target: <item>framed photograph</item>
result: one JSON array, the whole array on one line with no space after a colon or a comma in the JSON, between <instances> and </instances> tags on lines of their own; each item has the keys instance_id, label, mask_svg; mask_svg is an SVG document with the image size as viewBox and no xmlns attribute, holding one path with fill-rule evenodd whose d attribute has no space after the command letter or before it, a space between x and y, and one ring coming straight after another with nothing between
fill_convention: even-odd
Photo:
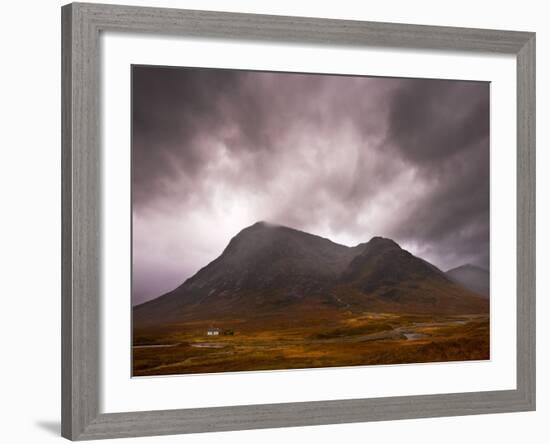
<instances>
[{"instance_id":1,"label":"framed photograph","mask_svg":"<svg viewBox=\"0 0 550 444\"><path fill-rule=\"evenodd\" d=\"M74 440L248 429L535 410L535 37L534 33L77 3L62 7L63 110L62 121L63 276L62 315L62 435Z\"/></svg>"}]
</instances>

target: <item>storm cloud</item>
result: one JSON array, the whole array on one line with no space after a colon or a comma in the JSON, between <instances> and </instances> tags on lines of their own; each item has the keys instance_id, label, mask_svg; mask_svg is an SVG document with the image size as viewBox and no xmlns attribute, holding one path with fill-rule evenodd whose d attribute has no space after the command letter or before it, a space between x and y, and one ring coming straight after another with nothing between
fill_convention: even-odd
<instances>
[{"instance_id":1,"label":"storm cloud","mask_svg":"<svg viewBox=\"0 0 550 444\"><path fill-rule=\"evenodd\" d=\"M231 238L243 228L261 220L297 228L352 246L378 235L390 238L444 270L466 263L489 267L489 84L485 82L257 72L228 70L134 66L132 72L133 303L140 303L174 288L220 254Z\"/></svg>"}]
</instances>

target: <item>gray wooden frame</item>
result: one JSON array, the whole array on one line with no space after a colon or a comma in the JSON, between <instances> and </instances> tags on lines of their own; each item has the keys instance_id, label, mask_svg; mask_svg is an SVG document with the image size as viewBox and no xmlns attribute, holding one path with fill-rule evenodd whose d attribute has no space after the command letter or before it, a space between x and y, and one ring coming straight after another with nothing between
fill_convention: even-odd
<instances>
[{"instance_id":1,"label":"gray wooden frame","mask_svg":"<svg viewBox=\"0 0 550 444\"><path fill-rule=\"evenodd\" d=\"M75 3L62 7L62 436L76 440L310 425L535 410L535 33L291 17ZM102 31L165 34L233 39L268 40L335 45L375 46L514 54L517 58L517 380L516 390L260 405L117 413L100 413L99 406L100 244L100 106L99 99L100 57L99 36Z\"/></svg>"}]
</instances>

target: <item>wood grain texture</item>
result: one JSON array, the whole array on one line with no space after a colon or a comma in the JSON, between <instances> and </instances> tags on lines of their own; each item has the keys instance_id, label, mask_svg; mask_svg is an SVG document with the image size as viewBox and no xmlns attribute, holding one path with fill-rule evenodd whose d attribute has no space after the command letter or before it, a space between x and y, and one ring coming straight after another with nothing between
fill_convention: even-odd
<instances>
[{"instance_id":1,"label":"wood grain texture","mask_svg":"<svg viewBox=\"0 0 550 444\"><path fill-rule=\"evenodd\" d=\"M207 11L92 4L76 4L95 22L105 30L195 36L244 40L272 40L290 42L353 46L372 46L470 51L509 53L517 53L522 47L530 33L520 32L452 27L431 26L314 18L219 12Z\"/></svg>"},{"instance_id":2,"label":"wood grain texture","mask_svg":"<svg viewBox=\"0 0 550 444\"><path fill-rule=\"evenodd\" d=\"M100 235L100 202L99 89L98 37L97 30L81 8L69 5L62 9L63 38L62 87L63 114L62 141L63 175L62 180L62 254L63 258L62 313L62 373L62 435L77 438L98 416L98 387L100 271L99 263Z\"/></svg>"},{"instance_id":3,"label":"wood grain texture","mask_svg":"<svg viewBox=\"0 0 550 444\"><path fill-rule=\"evenodd\" d=\"M535 37L533 33L305 18L77 3L62 7L62 334L62 435L74 440L310 425L533 410L535 406ZM354 45L517 54L518 122L517 221L518 225L517 350L517 390L276 404L122 413L99 413L100 257L101 162L99 140L99 32L106 31L167 34L228 39L267 40L345 46Z\"/></svg>"},{"instance_id":4,"label":"wood grain texture","mask_svg":"<svg viewBox=\"0 0 550 444\"><path fill-rule=\"evenodd\" d=\"M523 411L531 410L531 406L521 400L516 390L508 391L462 394L430 395L334 401L325 401L230 407L102 414L78 439L95 439L187 433L195 433L268 428L289 427L418 418Z\"/></svg>"},{"instance_id":5,"label":"wood grain texture","mask_svg":"<svg viewBox=\"0 0 550 444\"><path fill-rule=\"evenodd\" d=\"M72 436L72 425L71 414L73 403L72 389L73 385L72 372L72 292L72 230L73 226L71 218L72 206L72 155L71 151L72 141L71 117L72 113L72 78L71 74L72 58L72 27L71 6L62 10L62 109L61 129L62 135L62 166L61 170L62 178L61 182L62 206L62 231L61 235L62 251L62 301L61 305L62 315L61 337L62 341L62 364L61 368L62 388L62 428L62 436Z\"/></svg>"},{"instance_id":6,"label":"wood grain texture","mask_svg":"<svg viewBox=\"0 0 550 444\"><path fill-rule=\"evenodd\" d=\"M535 120L536 101L535 36L533 33L517 55L517 255L517 369L518 389L535 410L536 382L536 275L536 208L536 175Z\"/></svg>"}]
</instances>

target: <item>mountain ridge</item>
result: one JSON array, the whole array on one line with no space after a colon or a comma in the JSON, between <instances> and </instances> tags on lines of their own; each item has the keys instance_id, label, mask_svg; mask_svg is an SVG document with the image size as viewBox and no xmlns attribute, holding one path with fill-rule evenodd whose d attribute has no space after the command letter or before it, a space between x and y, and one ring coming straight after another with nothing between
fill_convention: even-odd
<instances>
[{"instance_id":1,"label":"mountain ridge","mask_svg":"<svg viewBox=\"0 0 550 444\"><path fill-rule=\"evenodd\" d=\"M481 267L469 263L447 270L445 273L450 279L485 298L489 298L490 290L490 276L489 271Z\"/></svg>"},{"instance_id":2,"label":"mountain ridge","mask_svg":"<svg viewBox=\"0 0 550 444\"><path fill-rule=\"evenodd\" d=\"M488 311L488 306L469 290L462 287L435 266L403 249L393 240L377 236L352 248L336 243L329 239L292 228L261 221L243 229L232 238L220 256L205 266L175 289L157 298L134 307L134 321L138 323L173 322L214 317L235 316L247 318L261 316L280 316L297 317L322 312L327 316L337 316L340 310L406 312L444 312L475 313Z\"/></svg>"}]
</instances>

